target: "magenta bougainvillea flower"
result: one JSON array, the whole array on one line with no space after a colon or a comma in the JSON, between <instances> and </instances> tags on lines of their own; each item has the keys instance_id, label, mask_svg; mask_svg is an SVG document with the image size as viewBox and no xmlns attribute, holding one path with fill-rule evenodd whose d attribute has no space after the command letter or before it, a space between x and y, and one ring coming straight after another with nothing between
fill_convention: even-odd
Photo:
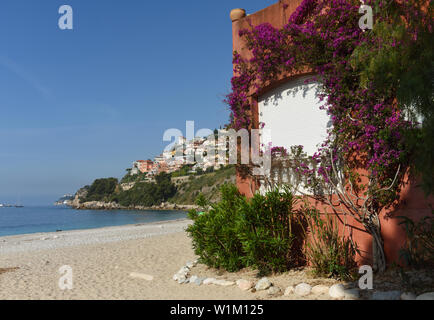
<instances>
[{"instance_id":1,"label":"magenta bougainvillea flower","mask_svg":"<svg viewBox=\"0 0 434 320\"><path fill-rule=\"evenodd\" d=\"M358 154L363 159L357 164L371 172L378 181L389 181L390 175L406 156L404 132L413 125L404 118L396 103L395 91L381 92L370 84L361 84L353 58L354 51L361 46L383 46L383 39L374 36L372 32L364 32L358 27L360 0L304 0L282 28L278 29L267 23L241 30L239 35L245 39L246 47L251 53L251 58L245 59L235 51L233 61L235 74L232 80L232 91L225 100L231 109L231 124L235 129L252 128L251 96L258 93L263 86L283 76L311 71L316 74L311 81L321 81L322 87L319 98L323 103L321 108L327 110L333 125L330 135L313 158L319 158L323 149L329 147L331 141L339 146L339 151L347 155ZM386 0L366 0L365 4L370 5L376 3L380 9L386 4ZM320 167L320 175L328 168ZM261 122L261 127L268 125ZM379 15L378 22L383 18ZM394 45L400 45L394 40Z\"/></svg>"}]
</instances>

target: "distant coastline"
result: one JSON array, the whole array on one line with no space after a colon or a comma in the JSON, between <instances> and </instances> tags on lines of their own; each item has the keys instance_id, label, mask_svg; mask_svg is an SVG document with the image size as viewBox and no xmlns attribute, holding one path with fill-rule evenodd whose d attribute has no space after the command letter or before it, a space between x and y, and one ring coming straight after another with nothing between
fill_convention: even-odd
<instances>
[{"instance_id":1,"label":"distant coastline","mask_svg":"<svg viewBox=\"0 0 434 320\"><path fill-rule=\"evenodd\" d=\"M0 208L0 237L4 236L24 234L31 234L43 232L56 232L68 230L79 230L129 225L143 224L184 219L187 217L186 210L179 209L179 210L151 210L115 209L111 210L102 208L98 209L89 208L87 209L77 210L70 206L28 206L21 209L9 208Z\"/></svg>"},{"instance_id":2,"label":"distant coastline","mask_svg":"<svg viewBox=\"0 0 434 320\"><path fill-rule=\"evenodd\" d=\"M155 211L187 211L192 209L196 209L199 207L195 205L174 204L170 203L163 203L160 205L151 206L149 207L137 205L131 206L123 206L117 203L113 202L93 201L81 203L77 200L73 200L73 201L58 203L56 201L55 205L65 205L73 209L80 210L123 210L146 211L152 210Z\"/></svg>"},{"instance_id":3,"label":"distant coastline","mask_svg":"<svg viewBox=\"0 0 434 320\"><path fill-rule=\"evenodd\" d=\"M53 204L58 205L65 205L77 210L124 210L145 211L150 210L159 211L187 211L199 208L195 203L196 198L200 195L204 196L209 202L215 202L219 200L220 194L218 191L223 184L230 183L235 183L235 168L232 166L227 166L209 173L181 175L161 173L155 177L154 181L149 181L145 179L140 175L131 176L128 174L120 181L114 178L108 178L96 179L92 185L82 187L73 195L65 195Z\"/></svg>"}]
</instances>

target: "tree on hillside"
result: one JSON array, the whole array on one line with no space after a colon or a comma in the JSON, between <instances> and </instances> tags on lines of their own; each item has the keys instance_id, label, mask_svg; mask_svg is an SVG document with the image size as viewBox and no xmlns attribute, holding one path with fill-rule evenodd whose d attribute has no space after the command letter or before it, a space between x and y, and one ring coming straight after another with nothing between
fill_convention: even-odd
<instances>
[{"instance_id":1,"label":"tree on hillside","mask_svg":"<svg viewBox=\"0 0 434 320\"><path fill-rule=\"evenodd\" d=\"M89 188L85 200L84 198L84 202L93 201L104 201L108 199L115 191L118 184L118 179L114 178L105 178L103 179L96 179Z\"/></svg>"}]
</instances>

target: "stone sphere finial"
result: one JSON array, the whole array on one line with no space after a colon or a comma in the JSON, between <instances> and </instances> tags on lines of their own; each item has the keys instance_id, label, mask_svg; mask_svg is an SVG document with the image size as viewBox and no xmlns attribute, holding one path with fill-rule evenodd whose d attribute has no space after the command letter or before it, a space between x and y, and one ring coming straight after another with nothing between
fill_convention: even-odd
<instances>
[{"instance_id":1,"label":"stone sphere finial","mask_svg":"<svg viewBox=\"0 0 434 320\"><path fill-rule=\"evenodd\" d=\"M232 21L233 22L245 17L246 15L246 11L243 9L238 8L236 9L231 10L230 15L230 17Z\"/></svg>"}]
</instances>

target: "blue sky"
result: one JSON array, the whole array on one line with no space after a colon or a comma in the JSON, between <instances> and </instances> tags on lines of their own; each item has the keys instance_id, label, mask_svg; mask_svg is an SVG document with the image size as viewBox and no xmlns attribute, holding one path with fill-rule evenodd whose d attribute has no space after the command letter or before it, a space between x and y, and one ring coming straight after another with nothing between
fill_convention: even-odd
<instances>
[{"instance_id":1,"label":"blue sky","mask_svg":"<svg viewBox=\"0 0 434 320\"><path fill-rule=\"evenodd\" d=\"M164 131L170 128L178 128L185 132L185 120L194 120L196 129L207 128L213 129L227 123L229 111L222 101L229 91L232 72L232 37L229 13L231 9L241 7L252 13L278 1L260 0L215 1L199 0L175 1L104 0L2 0L0 7L0 202L20 202L26 204L42 204L51 203L64 193L73 193L81 186L92 182L95 178L112 176L121 177L134 160L153 158L169 143L161 141ZM58 26L58 8L65 3L74 9L74 30L60 30Z\"/></svg>"}]
</instances>

